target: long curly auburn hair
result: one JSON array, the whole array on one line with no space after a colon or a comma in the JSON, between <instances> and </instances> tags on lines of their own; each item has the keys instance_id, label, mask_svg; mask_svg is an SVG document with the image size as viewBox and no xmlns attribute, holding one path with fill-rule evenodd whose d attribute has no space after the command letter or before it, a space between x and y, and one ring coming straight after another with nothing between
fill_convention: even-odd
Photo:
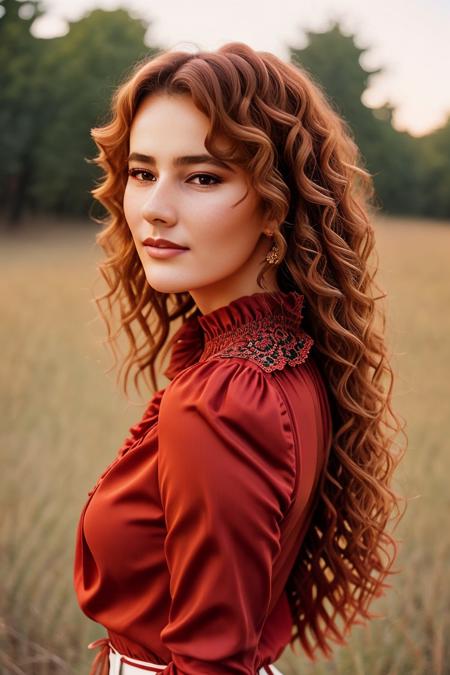
<instances>
[{"instance_id":1,"label":"long curly auburn hair","mask_svg":"<svg viewBox=\"0 0 450 675\"><path fill-rule=\"evenodd\" d=\"M195 304L189 293L162 294L149 286L124 216L123 199L126 184L130 126L141 100L153 92L188 94L211 123L204 145L212 155L246 168L267 212L280 224L275 236L281 259L277 267L277 284L282 291L301 290L308 304L305 329L313 338L330 398L333 421L333 434L328 464L322 478L313 517L286 586L293 622L292 651L297 638L312 661L318 651L329 659L331 642L343 644L352 625L377 616L368 610L370 602L391 585L384 582L397 556L397 542L388 531L388 521L401 519L400 498L390 487L392 476L406 448L395 440L400 431L406 440L401 419L392 411L393 374L384 337L386 317L376 301L386 297L374 280L378 266L374 230L370 221L375 210L373 185L348 127L335 111L322 90L300 66L286 63L269 52L257 52L242 42L230 42L213 52L163 51L138 64L114 93L109 121L91 132L100 153L92 161L103 169L103 176L91 193L107 210L96 240L108 258L97 267L110 289L95 300L108 329L107 341L117 359L116 342L124 332L130 349L120 364L126 393L129 373L134 369L134 384L141 375L158 388L155 361L169 352L172 321L187 319ZM227 136L231 144L226 153L215 146L216 134ZM119 326L113 334L111 318L118 307ZM267 262L258 276L259 285L271 264ZM105 300L109 311L101 309Z\"/></svg>"}]
</instances>

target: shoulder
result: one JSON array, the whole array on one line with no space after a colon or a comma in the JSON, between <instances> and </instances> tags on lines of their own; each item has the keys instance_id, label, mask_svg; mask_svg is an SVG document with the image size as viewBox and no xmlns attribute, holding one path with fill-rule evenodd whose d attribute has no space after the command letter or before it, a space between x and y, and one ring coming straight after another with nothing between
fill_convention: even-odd
<instances>
[{"instance_id":1,"label":"shoulder","mask_svg":"<svg viewBox=\"0 0 450 675\"><path fill-rule=\"evenodd\" d=\"M190 408L208 406L241 416L244 409L248 418L255 417L260 419L262 400L268 406L284 407L277 383L266 374L275 371L280 371L288 367L299 366L307 360L315 340L300 328L292 329L288 326L278 325L253 329L251 325L240 331L234 332L231 340L225 333L207 344L200 360L188 367L178 372L167 387L162 400L160 415L164 415L168 407L178 406L180 410L189 403Z\"/></svg>"},{"instance_id":2,"label":"shoulder","mask_svg":"<svg viewBox=\"0 0 450 675\"><path fill-rule=\"evenodd\" d=\"M291 469L295 469L294 440L289 412L277 387L258 365L248 360L236 359L223 359L219 354L200 362L178 374L167 387L162 399L159 417L159 428L163 438L175 437L186 446L189 439L206 439L210 441L214 437L230 447L239 445L249 447L274 459L283 454ZM199 452L207 451L207 442L202 448L197 447Z\"/></svg>"},{"instance_id":3,"label":"shoulder","mask_svg":"<svg viewBox=\"0 0 450 675\"><path fill-rule=\"evenodd\" d=\"M161 404L160 415L164 416L168 408L178 407L179 411L196 409L200 411L204 408L229 413L242 415L243 410L249 415L257 414L258 409L257 402L261 397L265 397L267 401L275 402L278 396L277 391L271 384L269 378L264 376L264 372L254 361L247 359L231 358L231 353L224 358L221 352L207 359L200 361L178 373L167 386Z\"/></svg>"},{"instance_id":4,"label":"shoulder","mask_svg":"<svg viewBox=\"0 0 450 675\"><path fill-rule=\"evenodd\" d=\"M305 361L312 343L307 336L294 338L285 336L278 333L271 336L265 333L259 336L247 337L233 341L231 345L225 345L211 355L203 358L196 363L180 371L167 386L161 404L162 414L167 407L189 401L191 406L195 403L199 407L206 405L220 407L231 412L234 408L241 415L244 409L247 415L258 414L260 399L264 398L269 403L278 405L281 401L276 384L266 373L292 365L297 365Z\"/></svg>"},{"instance_id":5,"label":"shoulder","mask_svg":"<svg viewBox=\"0 0 450 675\"><path fill-rule=\"evenodd\" d=\"M289 505L292 495L296 472L296 448L289 412L273 381L255 363L238 359L224 359L217 355L205 361L200 362L178 374L167 387L162 400L159 417L159 432L161 480L164 481L164 469L170 466L172 471L183 471L190 475L199 473L211 480L216 479L219 486L228 474L235 481L237 473L257 475L267 484L274 483L285 509Z\"/></svg>"}]
</instances>

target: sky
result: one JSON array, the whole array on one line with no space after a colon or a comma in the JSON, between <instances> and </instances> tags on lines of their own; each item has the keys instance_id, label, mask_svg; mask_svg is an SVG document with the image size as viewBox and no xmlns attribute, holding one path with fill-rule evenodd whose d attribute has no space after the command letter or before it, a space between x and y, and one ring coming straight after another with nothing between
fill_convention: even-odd
<instances>
[{"instance_id":1,"label":"sky","mask_svg":"<svg viewBox=\"0 0 450 675\"><path fill-rule=\"evenodd\" d=\"M347 34L353 34L358 47L367 49L361 61L365 68L383 67L383 72L372 77L362 102L371 107L376 107L388 102L395 107L393 122L397 130L406 130L413 135L420 136L443 124L450 113L450 0L379 0L375 3L358 0L316 0L308 3L296 0L164 0L155 3L151 0L58 0L42 0L46 15L34 23L33 32L38 37L51 37L67 32L67 21L75 21L94 8L113 9L124 6L132 15L141 17L150 23L145 42L164 49L193 51L216 48L228 41L243 41L256 50L270 51L288 61L288 47L305 47L307 31L319 32L327 29L336 19Z\"/></svg>"}]
</instances>

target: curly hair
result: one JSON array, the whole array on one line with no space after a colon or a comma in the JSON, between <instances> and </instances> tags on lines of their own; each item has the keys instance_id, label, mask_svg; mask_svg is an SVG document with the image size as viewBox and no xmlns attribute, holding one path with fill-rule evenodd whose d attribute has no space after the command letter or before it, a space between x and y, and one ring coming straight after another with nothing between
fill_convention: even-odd
<instances>
[{"instance_id":1,"label":"curly hair","mask_svg":"<svg viewBox=\"0 0 450 675\"><path fill-rule=\"evenodd\" d=\"M242 42L230 42L213 52L162 51L136 65L113 94L109 121L91 131L100 154L93 160L104 172L92 194L107 210L96 240L108 257L98 268L110 289L95 300L109 331L106 340L116 357L115 343L124 330L130 350L122 362L125 392L130 371L135 368L134 383L150 374L151 384L157 389L155 360L172 346L168 336L172 322L181 317L183 323L195 304L188 292L165 294L149 287L124 216L122 201L127 180L127 161L130 126L141 100L151 93L189 94L195 106L209 118L210 127L204 143L209 153L247 169L266 212L280 224L274 235L281 253L276 273L280 290L301 290L309 304L305 328L314 339L330 399L333 427L329 458L317 495L314 513L286 586L293 622L291 648L294 652L297 638L309 659L315 660L317 650L329 659L331 641L344 645L351 626L377 616L368 611L369 603L391 585L384 582L397 556L397 542L388 530L388 521L401 519L400 498L389 485L405 449L395 439L400 430L406 439L401 420L392 409L393 374L384 337L386 318L377 301L386 297L374 280L378 266L374 227L369 223L376 209L371 174L366 170L349 127L334 110L325 93L300 66L284 62L270 52L257 52ZM223 134L231 141L226 153L215 146L216 134ZM117 305L119 309L119 327L113 334L110 320ZM257 279L259 286L270 263L264 264ZM133 329L138 325L141 329L140 345ZM107 300L108 314L100 305Z\"/></svg>"}]
</instances>

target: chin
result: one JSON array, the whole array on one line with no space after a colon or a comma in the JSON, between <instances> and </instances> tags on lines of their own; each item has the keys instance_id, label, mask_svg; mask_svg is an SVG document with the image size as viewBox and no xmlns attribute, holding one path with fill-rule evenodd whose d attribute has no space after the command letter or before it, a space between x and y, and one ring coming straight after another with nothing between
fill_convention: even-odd
<instances>
[{"instance_id":1,"label":"chin","mask_svg":"<svg viewBox=\"0 0 450 675\"><path fill-rule=\"evenodd\" d=\"M174 280L167 279L167 280L155 278L150 275L146 275L147 280L150 287L159 292L167 294L174 293L183 293L187 291L187 286L181 282L177 282Z\"/></svg>"}]
</instances>

